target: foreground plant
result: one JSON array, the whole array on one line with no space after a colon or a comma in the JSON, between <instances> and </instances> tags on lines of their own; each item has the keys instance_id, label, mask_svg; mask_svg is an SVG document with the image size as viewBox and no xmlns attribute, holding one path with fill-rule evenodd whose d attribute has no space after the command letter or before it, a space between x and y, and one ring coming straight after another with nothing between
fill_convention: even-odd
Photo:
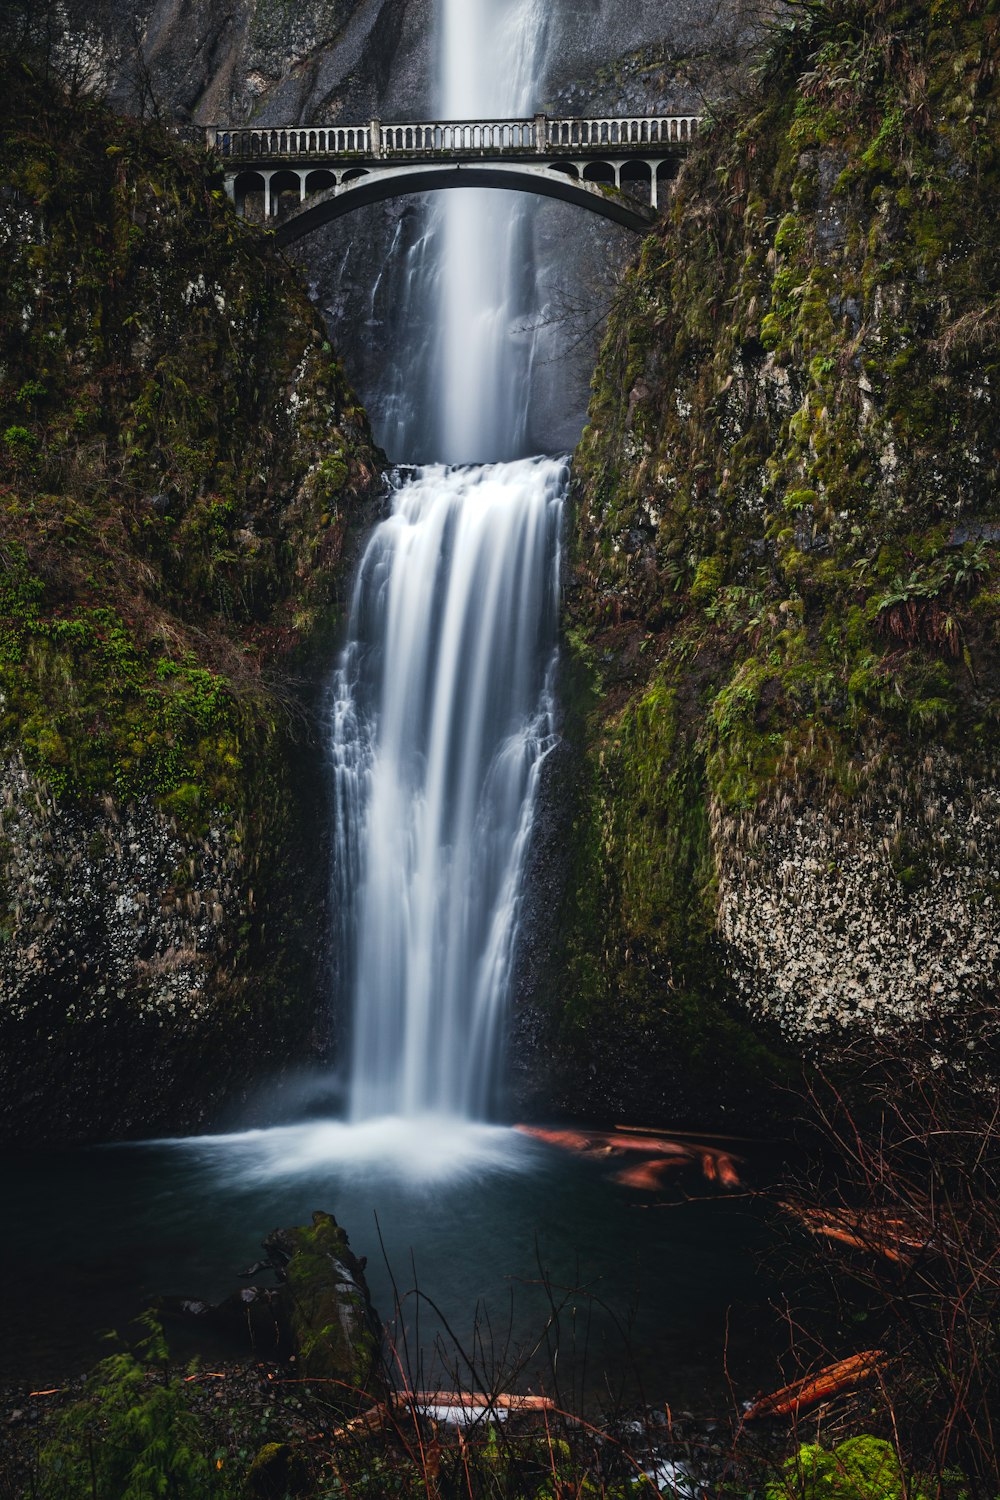
<instances>
[{"instance_id":1,"label":"foreground plant","mask_svg":"<svg viewBox=\"0 0 1000 1500\"><path fill-rule=\"evenodd\" d=\"M189 1396L181 1376L168 1370L168 1351L159 1325L147 1317L148 1336L136 1353L120 1352L102 1361L89 1377L83 1397L61 1415L51 1440L42 1448L37 1477L29 1492L44 1500L151 1500L162 1495L170 1500L222 1500L234 1493L229 1487L224 1462L211 1452L203 1426L190 1408Z\"/></svg>"}]
</instances>

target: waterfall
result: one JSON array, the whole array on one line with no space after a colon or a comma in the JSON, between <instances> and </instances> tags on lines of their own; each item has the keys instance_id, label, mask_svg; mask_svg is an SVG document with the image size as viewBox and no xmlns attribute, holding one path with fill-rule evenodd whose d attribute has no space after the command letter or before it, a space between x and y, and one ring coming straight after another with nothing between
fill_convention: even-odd
<instances>
[{"instance_id":1,"label":"waterfall","mask_svg":"<svg viewBox=\"0 0 1000 1500\"><path fill-rule=\"evenodd\" d=\"M337 806L338 908L349 916L342 937L353 957L354 1026L351 1111L357 1120L383 1114L439 1112L480 1119L489 1106L501 1050L501 1023L517 920L524 855L532 824L541 762L553 742L552 671L558 597L558 538L566 467L558 460L539 459L475 468L428 467L398 491L393 515L374 532L359 570L351 613L350 637L335 678L332 745Z\"/></svg>"},{"instance_id":2,"label":"waterfall","mask_svg":"<svg viewBox=\"0 0 1000 1500\"><path fill-rule=\"evenodd\" d=\"M527 441L534 345L528 315L534 303L534 268L530 242L535 205L522 194L466 190L441 194L435 210L443 223L443 276L439 284L442 338L441 387L444 392L440 446L442 456L451 463L520 456ZM445 118L522 117L534 113L546 38L548 6L535 0L444 0L442 112Z\"/></svg>"},{"instance_id":3,"label":"waterfall","mask_svg":"<svg viewBox=\"0 0 1000 1500\"><path fill-rule=\"evenodd\" d=\"M439 337L423 355L423 387L431 398L441 462L398 482L392 514L373 533L356 578L347 642L333 681L330 739L336 814L335 869L343 984L354 997L350 1113L353 1120L434 1114L482 1120L495 1097L512 958L516 948L523 869L533 824L541 766L554 738L553 680L558 603L559 536L566 469L562 460L526 457L533 342L517 330L532 272L529 209L518 194L462 190L437 195L427 231L416 239L406 267L408 297L436 307ZM543 0L443 0L442 113L453 118L531 113L546 28ZM431 430L417 406L388 402L397 437Z\"/></svg>"},{"instance_id":4,"label":"waterfall","mask_svg":"<svg viewBox=\"0 0 1000 1500\"><path fill-rule=\"evenodd\" d=\"M396 294L397 354L379 395L379 437L394 460L405 462L436 460L454 464L512 459L531 451L531 393L542 298L538 289L533 242L538 203L523 193L464 189L431 195L420 219L408 213L403 246L399 229L378 278L389 277ZM437 112L441 118L527 117L537 109L549 40L551 8L541 0L442 0Z\"/></svg>"}]
</instances>

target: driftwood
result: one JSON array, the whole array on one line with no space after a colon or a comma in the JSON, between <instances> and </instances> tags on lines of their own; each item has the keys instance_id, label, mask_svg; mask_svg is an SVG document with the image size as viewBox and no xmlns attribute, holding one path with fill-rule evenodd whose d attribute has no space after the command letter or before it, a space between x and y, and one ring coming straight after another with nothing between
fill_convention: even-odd
<instances>
[{"instance_id":1,"label":"driftwood","mask_svg":"<svg viewBox=\"0 0 1000 1500\"><path fill-rule=\"evenodd\" d=\"M843 1208L826 1209L785 1202L779 1206L799 1222L809 1233L834 1240L852 1247L876 1254L897 1263L910 1264L916 1253L926 1248L927 1242L914 1225L903 1219L868 1211Z\"/></svg>"},{"instance_id":2,"label":"driftwood","mask_svg":"<svg viewBox=\"0 0 1000 1500\"><path fill-rule=\"evenodd\" d=\"M418 1392L400 1391L393 1394L335 1430L332 1435L336 1439L344 1439L382 1430L394 1413L412 1413L418 1415L428 1411L449 1410L474 1416L486 1411L523 1412L557 1412L556 1404L548 1397L513 1393L443 1392Z\"/></svg>"},{"instance_id":3,"label":"driftwood","mask_svg":"<svg viewBox=\"0 0 1000 1500\"><path fill-rule=\"evenodd\" d=\"M649 1159L625 1168L615 1178L622 1185L649 1190L660 1189L664 1174L673 1169L696 1168L709 1181L729 1189L741 1186L735 1158L728 1152L693 1139L689 1142L682 1142L669 1137L631 1127L609 1132L600 1131L586 1132L569 1129L552 1129L518 1124L519 1131L543 1142L592 1158L611 1158L628 1154L638 1154Z\"/></svg>"},{"instance_id":4,"label":"driftwood","mask_svg":"<svg viewBox=\"0 0 1000 1500\"><path fill-rule=\"evenodd\" d=\"M792 1416L825 1399L851 1391L880 1372L888 1362L884 1352L876 1349L863 1352L838 1361L767 1396L758 1398L745 1413L745 1421L765 1417Z\"/></svg>"}]
</instances>

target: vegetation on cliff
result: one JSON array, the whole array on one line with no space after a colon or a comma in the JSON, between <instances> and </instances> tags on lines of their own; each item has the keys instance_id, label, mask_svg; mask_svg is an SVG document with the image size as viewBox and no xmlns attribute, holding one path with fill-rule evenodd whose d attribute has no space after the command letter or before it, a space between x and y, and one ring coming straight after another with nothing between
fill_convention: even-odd
<instances>
[{"instance_id":1,"label":"vegetation on cliff","mask_svg":"<svg viewBox=\"0 0 1000 1500\"><path fill-rule=\"evenodd\" d=\"M60 793L152 794L181 815L197 815L198 801L236 803L241 795L241 728L275 717L274 661L309 638L318 610L330 605L350 511L370 486L372 455L367 429L311 308L275 256L235 218L212 171L152 128L114 117L89 101L69 102L12 65L1 140L4 188L0 413L4 731L16 730L26 760Z\"/></svg>"},{"instance_id":2,"label":"vegetation on cliff","mask_svg":"<svg viewBox=\"0 0 1000 1500\"><path fill-rule=\"evenodd\" d=\"M743 99L720 110L682 174L662 225L646 242L613 310L579 454L569 612L586 749L577 822L582 872L570 906L568 1040L585 1051L587 1026L633 1029L636 1010L665 1037L688 1012L719 1014L713 1002L740 998L758 1019L773 1018L799 1043L863 1028L977 1026L994 990L1000 952L997 766L997 402L1000 240L994 207L1000 173L1000 18L995 5L956 0L866 4L804 0L783 8ZM596 943L593 911L607 914Z\"/></svg>"},{"instance_id":3,"label":"vegetation on cliff","mask_svg":"<svg viewBox=\"0 0 1000 1500\"><path fill-rule=\"evenodd\" d=\"M618 1094L693 1114L759 1086L762 1023L778 1022L781 1050L826 1058L829 1077L801 1101L817 1154L811 1182L784 1190L798 1257L819 1249L830 1279L788 1322L800 1369L877 1353L880 1376L850 1403L816 1407L821 1450L802 1448L767 1494L838 1493L866 1474L882 1492L994 1495L998 1486L995 1053L998 954L998 634L997 381L1000 374L1000 7L971 0L794 0L782 9L743 97L717 110L613 310L577 466L569 621L573 722L581 736L574 835L580 862L567 904L569 981L555 1025L578 1070L611 1047L632 1066ZM702 1068L703 1098L685 1093L686 1045L711 1039L718 1076ZM656 1049L677 1061L663 1088Z\"/></svg>"},{"instance_id":4,"label":"vegetation on cliff","mask_svg":"<svg viewBox=\"0 0 1000 1500\"><path fill-rule=\"evenodd\" d=\"M10 60L0 139L4 187L0 225L0 781L6 806L0 836L0 963L6 999L0 1024L16 1026L27 1050L73 1026L70 1054L89 1025L110 1034L137 1019L182 1047L188 1016L230 1032L237 1019L282 1018L277 1050L310 1026L310 1000L292 1017L287 1000L297 981L309 995L309 940L302 942L295 898L323 881L302 745L308 746L309 654L335 623L341 595L340 566L351 522L369 520L378 491L379 456L314 309L265 238L235 218L214 168L156 127L118 118L91 100L69 97ZM108 1077L87 1108L111 1108L117 1087ZM8 1063L19 1072L22 1043L8 1042Z\"/></svg>"}]
</instances>

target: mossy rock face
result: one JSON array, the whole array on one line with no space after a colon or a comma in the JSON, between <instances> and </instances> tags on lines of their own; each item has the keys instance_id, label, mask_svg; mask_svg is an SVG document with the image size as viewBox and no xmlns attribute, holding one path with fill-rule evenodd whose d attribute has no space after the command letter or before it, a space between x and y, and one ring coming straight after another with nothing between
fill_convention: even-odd
<instances>
[{"instance_id":1,"label":"mossy rock face","mask_svg":"<svg viewBox=\"0 0 1000 1500\"><path fill-rule=\"evenodd\" d=\"M291 1327L300 1369L309 1376L334 1382L330 1401L346 1407L355 1404L381 1390L380 1359L380 1337L364 1274L364 1264L351 1253L348 1237L330 1213L315 1211L311 1225L277 1230L263 1244L283 1282L283 1301Z\"/></svg>"},{"instance_id":2,"label":"mossy rock face","mask_svg":"<svg viewBox=\"0 0 1000 1500\"><path fill-rule=\"evenodd\" d=\"M780 1051L835 1050L846 1036L978 1017L990 1032L1000 963L998 751L1000 659L997 395L1000 378L1000 228L993 207L1000 184L1000 87L993 64L1000 24L992 6L830 2L791 13L769 40L760 92L725 110L685 165L663 224L646 242L613 310L575 471L567 620L573 680L590 684L568 722L583 754L575 785L575 865L566 902L567 984L554 986L549 1039L578 1055L565 1092L596 1069L607 1034L689 1049L723 1022L750 1043L718 1061L717 1101L737 1078L750 1081L777 1021Z\"/></svg>"},{"instance_id":3,"label":"mossy rock face","mask_svg":"<svg viewBox=\"0 0 1000 1500\"><path fill-rule=\"evenodd\" d=\"M151 126L120 120L92 102L69 99L8 60L0 135L0 242L0 1108L0 1135L66 1139L199 1125L247 1088L265 1056L278 1066L312 1046L323 956L317 938L327 894L318 806L325 795L312 704L344 603L346 554L381 504L380 456L314 310L264 236L235 218L213 164Z\"/></svg>"},{"instance_id":4,"label":"mossy rock face","mask_svg":"<svg viewBox=\"0 0 1000 1500\"><path fill-rule=\"evenodd\" d=\"M258 1451L247 1472L244 1491L249 1500L287 1500L291 1497L309 1494L312 1488L308 1464L290 1443L273 1442L265 1445Z\"/></svg>"}]
</instances>

